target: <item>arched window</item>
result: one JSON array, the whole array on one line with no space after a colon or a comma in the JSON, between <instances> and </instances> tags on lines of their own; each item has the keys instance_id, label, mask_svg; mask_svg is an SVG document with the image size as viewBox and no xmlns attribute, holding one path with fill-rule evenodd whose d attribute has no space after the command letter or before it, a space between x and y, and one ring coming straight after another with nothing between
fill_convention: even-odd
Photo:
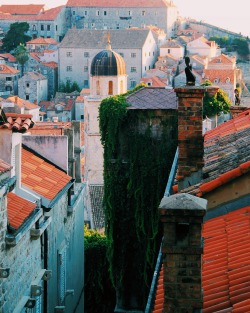
<instances>
[{"instance_id":1,"label":"arched window","mask_svg":"<svg viewBox=\"0 0 250 313\"><path fill-rule=\"evenodd\" d=\"M123 88L123 80L121 80L120 83L120 92L121 94L124 93Z\"/></svg>"},{"instance_id":2,"label":"arched window","mask_svg":"<svg viewBox=\"0 0 250 313\"><path fill-rule=\"evenodd\" d=\"M108 86L108 95L113 95L113 81L109 81Z\"/></svg>"},{"instance_id":3,"label":"arched window","mask_svg":"<svg viewBox=\"0 0 250 313\"><path fill-rule=\"evenodd\" d=\"M99 95L100 95L100 82L98 79L96 82L96 94Z\"/></svg>"},{"instance_id":4,"label":"arched window","mask_svg":"<svg viewBox=\"0 0 250 313\"><path fill-rule=\"evenodd\" d=\"M226 83L229 84L230 82L230 78L228 76L226 79Z\"/></svg>"}]
</instances>

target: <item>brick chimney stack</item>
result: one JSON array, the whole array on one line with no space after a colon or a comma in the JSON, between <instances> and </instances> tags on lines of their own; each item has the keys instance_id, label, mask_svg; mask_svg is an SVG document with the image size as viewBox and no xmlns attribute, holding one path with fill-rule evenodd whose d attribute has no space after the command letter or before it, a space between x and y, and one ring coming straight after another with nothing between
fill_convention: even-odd
<instances>
[{"instance_id":1,"label":"brick chimney stack","mask_svg":"<svg viewBox=\"0 0 250 313\"><path fill-rule=\"evenodd\" d=\"M203 144L204 140L202 132L203 126L203 98L206 90L212 95L216 93L219 87L209 86L204 87L194 86L181 86L183 87L174 88L178 98L178 146L179 150L177 180L178 178L178 189L182 190L201 181L202 177L203 157L203 153L204 149Z\"/></svg>"},{"instance_id":2,"label":"brick chimney stack","mask_svg":"<svg viewBox=\"0 0 250 313\"><path fill-rule=\"evenodd\" d=\"M188 313L201 312L203 302L201 278L202 269L201 268L202 263L201 256L203 252L201 232L202 228L203 218L206 212L207 200L183 193L168 197L164 197L161 202L159 207L160 211L161 219L164 229L164 233L162 249L163 257L163 267L164 275L163 279L164 289L164 304L163 313Z\"/></svg>"}]
</instances>

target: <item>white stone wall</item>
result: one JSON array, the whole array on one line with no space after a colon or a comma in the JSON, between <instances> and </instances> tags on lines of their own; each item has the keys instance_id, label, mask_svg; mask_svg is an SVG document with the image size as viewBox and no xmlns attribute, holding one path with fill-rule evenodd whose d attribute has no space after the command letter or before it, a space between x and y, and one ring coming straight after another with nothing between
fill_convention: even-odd
<instances>
[{"instance_id":1,"label":"white stone wall","mask_svg":"<svg viewBox=\"0 0 250 313\"><path fill-rule=\"evenodd\" d=\"M137 8L133 7L131 8L115 7L117 8L105 7L100 8L92 7L73 7L69 8L68 16L70 20L71 28L74 23L77 28L100 29L122 29L134 27L145 27L145 25L153 25L163 29L170 32L168 34L170 37L172 34L172 29L174 28L174 24L177 18L177 10L174 8L165 8L167 7L159 8Z\"/></svg>"},{"instance_id":2,"label":"white stone wall","mask_svg":"<svg viewBox=\"0 0 250 313\"><path fill-rule=\"evenodd\" d=\"M216 46L214 46L210 47L209 45L202 41L198 39L187 43L187 52L190 54L197 54L202 56L206 56L209 58L211 58L217 56L217 50Z\"/></svg>"},{"instance_id":3,"label":"white stone wall","mask_svg":"<svg viewBox=\"0 0 250 313\"><path fill-rule=\"evenodd\" d=\"M184 56L184 47L174 48L168 47L170 48L161 47L160 50L160 56L162 56L162 57L168 54L171 54L174 58L178 60L179 59L183 58Z\"/></svg>"},{"instance_id":4,"label":"white stone wall","mask_svg":"<svg viewBox=\"0 0 250 313\"><path fill-rule=\"evenodd\" d=\"M98 49L70 48L59 48L59 82L65 82L69 79L71 82L76 81L81 88L89 88L90 84L90 69L92 60L95 55L101 51ZM129 47L126 49L116 49L115 52L122 54L126 65L126 71L128 75L127 84L128 89L131 89L131 81L135 81L135 85L139 83L141 78L149 68L152 69L157 58L157 45L153 36L150 31L149 34L144 45L142 49L130 49ZM89 52L89 57L84 57L84 52ZM73 56L67 56L67 52L71 52ZM84 80L88 81L88 85L84 85ZM135 58L130 56L136 54Z\"/></svg>"},{"instance_id":5,"label":"white stone wall","mask_svg":"<svg viewBox=\"0 0 250 313\"><path fill-rule=\"evenodd\" d=\"M42 100L47 100L48 96L48 81L45 77L45 79L37 80L32 79L29 75L24 75L23 77L18 80L18 94L20 98L25 99L29 101L33 103L36 101L38 103ZM30 97L27 99L26 96ZM26 85L29 84L28 86Z\"/></svg>"}]
</instances>

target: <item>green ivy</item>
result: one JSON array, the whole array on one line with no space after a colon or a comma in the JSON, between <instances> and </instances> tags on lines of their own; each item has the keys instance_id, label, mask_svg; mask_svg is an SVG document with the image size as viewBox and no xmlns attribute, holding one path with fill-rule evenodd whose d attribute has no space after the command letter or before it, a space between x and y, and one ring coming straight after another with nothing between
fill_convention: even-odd
<instances>
[{"instance_id":1,"label":"green ivy","mask_svg":"<svg viewBox=\"0 0 250 313\"><path fill-rule=\"evenodd\" d=\"M145 304L149 285L151 281L155 262L159 249L161 235L159 221L158 207L164 192L177 144L177 112L173 111L172 116L164 115L160 118L153 111L127 110L126 94L103 99L99 109L99 124L102 142L104 149L104 188L105 230L108 241L108 255L111 276L114 286L128 286L132 280L141 300L141 305ZM154 123L150 123L155 119L159 124L158 132L153 128Z\"/></svg>"},{"instance_id":2,"label":"green ivy","mask_svg":"<svg viewBox=\"0 0 250 313\"><path fill-rule=\"evenodd\" d=\"M86 227L84 229L84 246L85 256L84 260L85 264L85 283L84 306L84 313L108 313L112 312L115 305L115 291L112 285L109 275L109 266L108 261L106 257L108 245L108 242L106 236L102 235L96 231L90 230Z\"/></svg>"}]
</instances>

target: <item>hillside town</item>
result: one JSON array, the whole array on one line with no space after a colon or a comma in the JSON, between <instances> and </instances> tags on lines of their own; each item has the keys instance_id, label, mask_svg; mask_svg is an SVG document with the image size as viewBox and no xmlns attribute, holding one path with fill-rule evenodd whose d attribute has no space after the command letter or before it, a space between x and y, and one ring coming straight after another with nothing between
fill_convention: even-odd
<instances>
[{"instance_id":1,"label":"hillside town","mask_svg":"<svg viewBox=\"0 0 250 313\"><path fill-rule=\"evenodd\" d=\"M250 223L249 212L250 186L249 182L250 162L250 38L212 25L181 17L173 0L100 1L68 0L66 5L48 9L44 4L0 4L0 313L164 313L201 312L205 313L250 312L250 250L249 245Z\"/></svg>"}]
</instances>

